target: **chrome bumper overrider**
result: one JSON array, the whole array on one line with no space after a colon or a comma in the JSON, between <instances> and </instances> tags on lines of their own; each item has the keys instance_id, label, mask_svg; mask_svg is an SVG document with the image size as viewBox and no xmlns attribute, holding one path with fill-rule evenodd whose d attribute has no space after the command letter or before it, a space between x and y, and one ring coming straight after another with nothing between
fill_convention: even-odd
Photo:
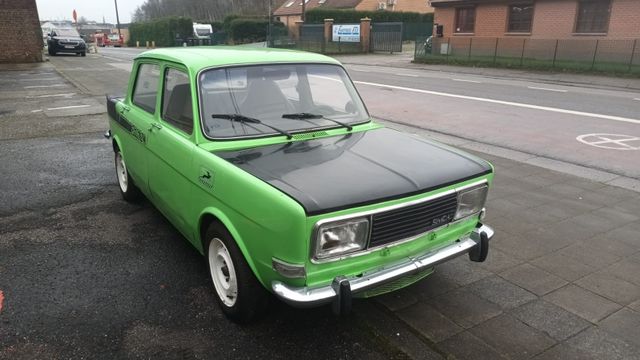
<instances>
[{"instance_id":1,"label":"chrome bumper overrider","mask_svg":"<svg viewBox=\"0 0 640 360\"><path fill-rule=\"evenodd\" d=\"M487 241L493 237L494 233L493 229L485 225L481 225L471 233L453 244L413 258L409 258L405 261L370 273L366 273L359 277L350 278L340 277L334 279L333 283L325 286L312 288L305 287L301 288L290 287L278 281L272 282L272 290L278 298L295 307L311 307L332 302L339 308L344 301L339 299L346 296L350 302L351 295L365 290L371 289L404 276L424 270L470 252L484 253L484 257L477 261L483 261L487 250ZM346 290L347 294L342 294Z\"/></svg>"}]
</instances>

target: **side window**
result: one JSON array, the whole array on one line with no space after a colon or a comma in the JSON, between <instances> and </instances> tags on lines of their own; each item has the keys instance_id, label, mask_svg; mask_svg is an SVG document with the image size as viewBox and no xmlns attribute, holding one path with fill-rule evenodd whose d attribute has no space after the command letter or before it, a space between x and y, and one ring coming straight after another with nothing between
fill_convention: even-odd
<instances>
[{"instance_id":1,"label":"side window","mask_svg":"<svg viewBox=\"0 0 640 360\"><path fill-rule=\"evenodd\" d=\"M155 112L157 93L160 71L158 65L152 64L141 64L138 71L133 94L132 101L133 103L146 111L152 114Z\"/></svg>"},{"instance_id":2,"label":"side window","mask_svg":"<svg viewBox=\"0 0 640 360\"><path fill-rule=\"evenodd\" d=\"M185 72L171 68L168 68L165 73L162 104L162 119L189 134L193 132L193 117L191 95L188 75Z\"/></svg>"}]
</instances>

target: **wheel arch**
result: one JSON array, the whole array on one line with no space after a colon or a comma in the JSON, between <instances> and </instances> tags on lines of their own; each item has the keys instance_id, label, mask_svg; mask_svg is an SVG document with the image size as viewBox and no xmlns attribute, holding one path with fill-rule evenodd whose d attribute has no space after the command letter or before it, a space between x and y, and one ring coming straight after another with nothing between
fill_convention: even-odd
<instances>
[{"instance_id":1,"label":"wheel arch","mask_svg":"<svg viewBox=\"0 0 640 360\"><path fill-rule=\"evenodd\" d=\"M215 208L206 208L201 214L199 218L198 229L198 240L196 243L199 247L199 251L204 255L206 250L205 245L206 237L205 239L206 232L209 226L214 223L217 223L224 227L229 233L239 248L245 260L258 280L263 283L260 273L257 270L255 264L246 247L242 238L237 230L233 225L230 219L224 215L221 211Z\"/></svg>"}]
</instances>

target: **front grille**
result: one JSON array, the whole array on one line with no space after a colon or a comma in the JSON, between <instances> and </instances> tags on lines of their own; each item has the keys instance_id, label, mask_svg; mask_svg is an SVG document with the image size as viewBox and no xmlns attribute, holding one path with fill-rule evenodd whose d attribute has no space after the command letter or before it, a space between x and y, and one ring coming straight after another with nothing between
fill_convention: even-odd
<instances>
[{"instance_id":1,"label":"front grille","mask_svg":"<svg viewBox=\"0 0 640 360\"><path fill-rule=\"evenodd\" d=\"M78 46L79 44L79 42L75 41L68 41L62 40L58 42L60 43L58 44L63 45Z\"/></svg>"},{"instance_id":2,"label":"front grille","mask_svg":"<svg viewBox=\"0 0 640 360\"><path fill-rule=\"evenodd\" d=\"M419 235L428 231L447 224L453 220L457 207L457 194L453 193L426 202L400 208L372 215L371 235L369 247L373 247L386 244Z\"/></svg>"}]
</instances>

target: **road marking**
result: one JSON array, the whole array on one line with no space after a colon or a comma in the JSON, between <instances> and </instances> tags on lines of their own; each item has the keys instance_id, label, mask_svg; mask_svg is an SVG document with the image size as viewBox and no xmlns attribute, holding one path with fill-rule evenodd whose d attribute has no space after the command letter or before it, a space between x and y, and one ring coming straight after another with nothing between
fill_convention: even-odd
<instances>
[{"instance_id":1,"label":"road marking","mask_svg":"<svg viewBox=\"0 0 640 360\"><path fill-rule=\"evenodd\" d=\"M36 113L44 111L41 109L35 109L37 110L32 110L31 113Z\"/></svg>"},{"instance_id":2,"label":"road marking","mask_svg":"<svg viewBox=\"0 0 640 360\"><path fill-rule=\"evenodd\" d=\"M58 107L52 108L47 108L47 110L60 110L67 109L78 108L82 108L92 106L90 105L73 105L71 106Z\"/></svg>"},{"instance_id":3,"label":"road marking","mask_svg":"<svg viewBox=\"0 0 640 360\"><path fill-rule=\"evenodd\" d=\"M60 78L56 78L58 77L54 78L40 78L24 79L20 79L20 81L45 81L60 80Z\"/></svg>"},{"instance_id":4,"label":"road marking","mask_svg":"<svg viewBox=\"0 0 640 360\"><path fill-rule=\"evenodd\" d=\"M632 100L640 101L640 98L635 98Z\"/></svg>"},{"instance_id":5,"label":"road marking","mask_svg":"<svg viewBox=\"0 0 640 360\"><path fill-rule=\"evenodd\" d=\"M26 98L40 98L59 97L71 97L77 93L63 93L61 94L53 94L34 96L29 96Z\"/></svg>"},{"instance_id":6,"label":"road marking","mask_svg":"<svg viewBox=\"0 0 640 360\"><path fill-rule=\"evenodd\" d=\"M401 73L397 73L393 75L400 76L415 77L419 77L419 75L413 74Z\"/></svg>"},{"instance_id":7,"label":"road marking","mask_svg":"<svg viewBox=\"0 0 640 360\"><path fill-rule=\"evenodd\" d=\"M477 83L481 83L480 81L464 79L459 79L453 78L450 80L461 82Z\"/></svg>"},{"instance_id":8,"label":"road marking","mask_svg":"<svg viewBox=\"0 0 640 360\"><path fill-rule=\"evenodd\" d=\"M119 61L123 61L122 59L109 56L103 55L102 56L102 57L112 60Z\"/></svg>"},{"instance_id":9,"label":"road marking","mask_svg":"<svg viewBox=\"0 0 640 360\"><path fill-rule=\"evenodd\" d=\"M24 89L35 88L43 88L56 87L60 87L67 86L64 84L56 84L54 85L41 85L29 86L25 86Z\"/></svg>"},{"instance_id":10,"label":"road marking","mask_svg":"<svg viewBox=\"0 0 640 360\"><path fill-rule=\"evenodd\" d=\"M619 150L640 150L640 137L620 134L597 134L586 134L575 137L578 141L591 146L608 149ZM628 143L634 144L632 146Z\"/></svg>"},{"instance_id":11,"label":"road marking","mask_svg":"<svg viewBox=\"0 0 640 360\"><path fill-rule=\"evenodd\" d=\"M132 68L132 64L127 62L128 63L108 63L108 65L125 71L130 72Z\"/></svg>"},{"instance_id":12,"label":"road marking","mask_svg":"<svg viewBox=\"0 0 640 360\"><path fill-rule=\"evenodd\" d=\"M469 100L512 106L537 110L547 111L568 114L587 117L623 122L636 124L640 124L640 120L630 118L608 115L570 110L558 108L521 103L499 100L477 97L425 90L398 86L360 81L354 81L354 83L377 87L394 89L425 94L462 99Z\"/></svg>"},{"instance_id":13,"label":"road marking","mask_svg":"<svg viewBox=\"0 0 640 360\"><path fill-rule=\"evenodd\" d=\"M540 90L546 91L559 92L565 93L569 91L567 90L558 89L546 88L540 87L528 86L529 89Z\"/></svg>"}]
</instances>

